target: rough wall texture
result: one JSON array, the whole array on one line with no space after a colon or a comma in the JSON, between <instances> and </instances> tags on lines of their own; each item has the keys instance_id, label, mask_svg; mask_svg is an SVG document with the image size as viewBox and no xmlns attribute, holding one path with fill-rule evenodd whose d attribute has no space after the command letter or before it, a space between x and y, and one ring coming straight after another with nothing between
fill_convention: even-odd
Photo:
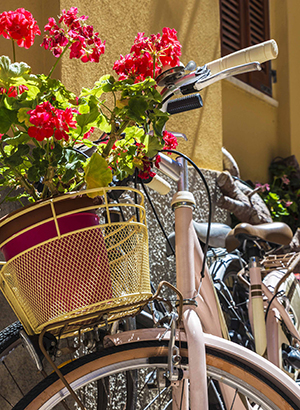
<instances>
[{"instance_id":1,"label":"rough wall texture","mask_svg":"<svg viewBox=\"0 0 300 410\"><path fill-rule=\"evenodd\" d=\"M166 258L166 240L148 204L147 205L149 240L150 266L151 278L156 285L162 280L166 280L175 285L176 272L175 269L174 257ZM196 202L196 208L194 212L194 220L198 222L206 222L208 219L208 197L205 188L196 171L189 169L189 183L190 191L193 192ZM149 189L147 190L153 199L155 208L168 235L174 231L174 213L170 206L173 194L176 192L176 184L172 182L172 190L167 196L162 196ZM221 194L219 189L216 184L217 173L212 171L202 170L204 175L207 180L209 186L212 202L212 222L230 223L228 213L222 209L218 208L216 204L217 200Z\"/></svg>"}]
</instances>

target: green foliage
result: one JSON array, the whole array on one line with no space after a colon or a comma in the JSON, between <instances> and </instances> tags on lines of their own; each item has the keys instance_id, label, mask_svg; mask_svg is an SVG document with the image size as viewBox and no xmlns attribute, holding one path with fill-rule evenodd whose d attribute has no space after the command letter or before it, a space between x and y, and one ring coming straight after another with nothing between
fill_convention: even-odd
<instances>
[{"instance_id":1,"label":"green foliage","mask_svg":"<svg viewBox=\"0 0 300 410\"><path fill-rule=\"evenodd\" d=\"M269 209L273 220L287 223L294 232L300 227L300 188L299 169L294 166L289 165L288 157L287 159L277 159L272 162L269 168L271 175L272 181L270 185L267 184L263 185L257 184L257 186L261 186L262 190L261 195Z\"/></svg>"},{"instance_id":2,"label":"green foliage","mask_svg":"<svg viewBox=\"0 0 300 410\"><path fill-rule=\"evenodd\" d=\"M111 170L107 167L107 163L103 157L99 153L95 152L90 159L88 163L85 168L85 172L87 187L89 189L101 187L106 186L112 181L112 175ZM90 196L94 197L98 195L96 192Z\"/></svg>"},{"instance_id":3,"label":"green foliage","mask_svg":"<svg viewBox=\"0 0 300 410\"><path fill-rule=\"evenodd\" d=\"M8 57L2 56L0 60L0 84L6 91L0 94L0 132L2 136L0 142L0 187L24 188L24 194L31 201L56 195L86 186L88 188L108 185L112 179L112 174L121 179L133 174L136 167L143 170L143 158L155 156L164 145L162 132L169 115L161 112L161 95L157 92L155 80L149 78L136 84L133 80L116 81L111 75L105 75L98 80L92 89L84 88L78 98L59 81L43 75L32 75L30 67L25 63L12 63ZM72 109L75 126L68 129L68 139L55 140L55 135L40 141L29 136L28 129L32 126L29 112L47 100L55 109L63 110ZM77 144L85 144L88 148L96 145L85 137L94 127L105 133L110 133L108 142L97 146L97 151L90 160L74 149ZM10 89L17 90L14 94L9 93ZM13 200L13 196L6 199ZM20 93L19 86L23 87ZM113 101L110 105L107 101Z\"/></svg>"}]
</instances>

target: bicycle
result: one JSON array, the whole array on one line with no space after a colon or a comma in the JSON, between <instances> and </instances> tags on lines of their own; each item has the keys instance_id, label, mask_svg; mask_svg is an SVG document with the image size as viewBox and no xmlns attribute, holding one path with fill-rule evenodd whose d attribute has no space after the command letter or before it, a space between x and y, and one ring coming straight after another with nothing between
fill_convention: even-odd
<instances>
[{"instance_id":1,"label":"bicycle","mask_svg":"<svg viewBox=\"0 0 300 410\"><path fill-rule=\"evenodd\" d=\"M187 191L187 167L183 160L175 161L164 156L160 168L167 174L172 174L178 182L178 191L171 202L175 212L177 289L163 282L155 294L147 303L162 302L159 294L163 285L170 287L178 296L178 311L166 300L166 304L170 309L169 313L155 321L160 327L124 331L114 334L105 334L112 313L109 308L100 318L98 313L85 316L80 328L85 326L93 329L83 335L86 346L94 352L72 361L59 369L50 359L59 350L69 352L77 346L56 346L67 325L62 321L58 329L57 323L44 327L39 336L39 349L34 349L33 340L21 334L40 368L42 355L46 356L56 372L47 377L15 405L13 409L50 409L60 404L68 408L73 400L77 403L75 408L116 408L137 409L141 408L188 409L208 409L208 405L216 409L298 409L300 405L300 395L298 386L275 366L251 351L222 338L222 319L201 250L192 223L193 195ZM227 76L259 68L258 63L251 63L215 74L213 70L218 63L209 65L211 72L206 68L197 70L187 76L182 68L173 69L168 73L164 73L160 80L168 84L167 90L163 93L166 105L168 97L180 88L183 93L194 92L194 86L201 88ZM192 109L201 106L200 96L173 102L169 110L186 110L192 101ZM242 63L250 52L259 53L267 47L274 47L274 42L242 52ZM233 60L232 66L239 64L235 55L222 60L225 65ZM76 323L82 319L68 320L68 332L72 332ZM123 203L106 203L105 207L121 207ZM49 336L46 344L44 337L51 329L55 333L53 338ZM131 306L133 310L123 315L137 314L136 306ZM217 335L202 334L202 324L205 329ZM97 393L97 398L89 405L89 398ZM121 244L115 257L120 258ZM12 349L13 345L9 343L6 352ZM125 186L117 190L126 191ZM143 212L140 203L137 207ZM94 323L88 322L93 317ZM157 311L153 308L154 317Z\"/></svg>"},{"instance_id":2,"label":"bicycle","mask_svg":"<svg viewBox=\"0 0 300 410\"><path fill-rule=\"evenodd\" d=\"M212 277L223 294L223 300L227 299L227 307L231 306L238 313L236 317L243 326L248 337L243 339L254 349L254 341L259 354L265 354L271 362L287 371L293 377L297 379L298 375L300 355L297 346L299 342L299 323L298 314L296 310L299 296L299 285L293 274L294 269L299 262L300 255L293 253L282 255L274 255L274 244L267 243L268 229L276 229L276 224L252 226L248 224L238 224L226 237L227 249L231 252L238 247L240 251L236 254L225 256L224 264L216 262L212 267ZM257 267L257 276L254 289L262 290L260 305L262 320L260 324L257 323L257 314L252 310L251 301L251 293L253 289L253 275L252 270L254 261ZM238 341L238 330L236 325L236 340ZM260 329L254 333L255 327ZM228 292L224 295L225 287ZM251 283L251 272L252 274L252 286Z\"/></svg>"}]
</instances>

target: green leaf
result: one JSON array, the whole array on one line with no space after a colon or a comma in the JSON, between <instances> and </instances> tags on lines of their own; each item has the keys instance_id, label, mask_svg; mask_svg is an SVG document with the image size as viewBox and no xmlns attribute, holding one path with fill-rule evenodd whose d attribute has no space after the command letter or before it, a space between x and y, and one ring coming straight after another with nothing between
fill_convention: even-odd
<instances>
[{"instance_id":1,"label":"green leaf","mask_svg":"<svg viewBox=\"0 0 300 410\"><path fill-rule=\"evenodd\" d=\"M45 154L46 153L45 149L40 147L37 147L32 150L32 152L33 158L37 161L39 161Z\"/></svg>"},{"instance_id":2,"label":"green leaf","mask_svg":"<svg viewBox=\"0 0 300 410\"><path fill-rule=\"evenodd\" d=\"M132 127L127 127L124 132L125 132L126 138L127 141L131 139L133 139L138 142L143 142L143 138L145 134L144 130L142 128L135 126L130 126Z\"/></svg>"},{"instance_id":3,"label":"green leaf","mask_svg":"<svg viewBox=\"0 0 300 410\"><path fill-rule=\"evenodd\" d=\"M112 179L112 171L108 167L108 165L106 161L100 154L96 152L92 156L86 167L84 168L85 172L85 178L87 186L87 189L89 189L108 186ZM95 197L99 194L97 192L89 195L91 198Z\"/></svg>"},{"instance_id":4,"label":"green leaf","mask_svg":"<svg viewBox=\"0 0 300 410\"><path fill-rule=\"evenodd\" d=\"M81 153L69 148L64 148L62 154L62 158L63 162L68 164L68 167L78 167L86 160L85 156Z\"/></svg>"},{"instance_id":5,"label":"green leaf","mask_svg":"<svg viewBox=\"0 0 300 410\"><path fill-rule=\"evenodd\" d=\"M31 124L29 120L30 118L30 114L28 114L28 111L32 108L27 107L23 107L19 109L17 115L18 121L21 123L25 122L24 123L27 127L31 126Z\"/></svg>"},{"instance_id":6,"label":"green leaf","mask_svg":"<svg viewBox=\"0 0 300 410\"><path fill-rule=\"evenodd\" d=\"M129 100L128 106L130 110L130 114L129 115L134 118L138 121L145 118L145 111L147 110L148 106L147 102L141 97L134 97Z\"/></svg>"},{"instance_id":7,"label":"green leaf","mask_svg":"<svg viewBox=\"0 0 300 410\"><path fill-rule=\"evenodd\" d=\"M2 107L1 106L0 113L0 132L1 134L5 134L10 129L11 125L17 122L17 114L13 111L7 110L6 108Z\"/></svg>"},{"instance_id":8,"label":"green leaf","mask_svg":"<svg viewBox=\"0 0 300 410\"><path fill-rule=\"evenodd\" d=\"M10 59L6 56L1 56L0 59L0 82L9 83L10 83L12 79L23 76L30 73L31 69L27 64L23 62L17 63L17 62L12 64Z\"/></svg>"},{"instance_id":9,"label":"green leaf","mask_svg":"<svg viewBox=\"0 0 300 410\"><path fill-rule=\"evenodd\" d=\"M115 81L114 77L108 74L103 76L98 80L100 81L95 82L94 86L92 89L84 88L82 89L80 97L84 97L92 95L98 99L99 99L104 92L111 92L113 89L113 85Z\"/></svg>"},{"instance_id":10,"label":"green leaf","mask_svg":"<svg viewBox=\"0 0 300 410\"><path fill-rule=\"evenodd\" d=\"M151 158L151 157L155 156L158 152L160 150L163 148L163 144L157 139L157 137L149 135L145 135L145 137L143 143L145 146L146 155Z\"/></svg>"},{"instance_id":11,"label":"green leaf","mask_svg":"<svg viewBox=\"0 0 300 410\"><path fill-rule=\"evenodd\" d=\"M14 146L16 146L20 144L26 143L31 140L28 134L23 132L20 132L19 134L14 137L11 137L7 135L3 136L2 139L4 141L8 144Z\"/></svg>"},{"instance_id":12,"label":"green leaf","mask_svg":"<svg viewBox=\"0 0 300 410\"><path fill-rule=\"evenodd\" d=\"M78 125L83 129L86 126L92 124L97 121L98 118L100 114L96 105L95 104L91 104L90 106L89 104L89 111L86 113L81 114L76 116L76 120Z\"/></svg>"},{"instance_id":13,"label":"green leaf","mask_svg":"<svg viewBox=\"0 0 300 410\"><path fill-rule=\"evenodd\" d=\"M66 164L65 168L65 172L62 178L62 181L68 183L70 179L72 179L75 175L77 170L83 165L86 160L85 156L83 154L79 153L78 152L71 149L66 148L63 152L63 159L59 162L62 162Z\"/></svg>"},{"instance_id":14,"label":"green leaf","mask_svg":"<svg viewBox=\"0 0 300 410\"><path fill-rule=\"evenodd\" d=\"M39 168L35 166L29 167L27 175L29 180L35 182L39 181L41 174Z\"/></svg>"},{"instance_id":15,"label":"green leaf","mask_svg":"<svg viewBox=\"0 0 300 410\"><path fill-rule=\"evenodd\" d=\"M106 117L102 114L100 114L98 118L97 125L98 128L102 131L106 133L112 132L111 131L111 126L108 121Z\"/></svg>"},{"instance_id":16,"label":"green leaf","mask_svg":"<svg viewBox=\"0 0 300 410\"><path fill-rule=\"evenodd\" d=\"M19 145L16 151L8 157L4 159L4 163L12 167L16 167L20 165L23 161L23 156L27 155L29 152L29 146L25 144L20 144L22 145Z\"/></svg>"}]
</instances>

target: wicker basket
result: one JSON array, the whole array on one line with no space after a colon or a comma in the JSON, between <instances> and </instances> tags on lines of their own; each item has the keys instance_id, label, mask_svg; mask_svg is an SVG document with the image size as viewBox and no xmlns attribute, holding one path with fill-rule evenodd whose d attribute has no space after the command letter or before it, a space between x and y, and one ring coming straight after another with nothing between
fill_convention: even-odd
<instances>
[{"instance_id":1,"label":"wicker basket","mask_svg":"<svg viewBox=\"0 0 300 410\"><path fill-rule=\"evenodd\" d=\"M151 297L148 254L148 239L142 193L122 186L128 197L133 190L139 198L138 205L130 200L117 204L109 203L107 196L108 188L97 189L101 204L94 205L57 214L56 210L64 197L48 200L21 211L24 217L36 207L41 208L51 206L52 216L18 232L0 244L1 249L12 240L30 234L30 230L39 228L45 231L45 227L52 223L56 230L56 235L21 252L9 260L0 271L1 280L0 288L29 334L38 334L47 325L79 317L80 327L89 325L85 317L94 312L100 312L109 311L106 321L115 320L137 309ZM69 228L64 234L60 231L61 222L70 217L76 218L86 212L95 214L99 223L89 226ZM20 217L20 212L0 223L1 227ZM111 216L115 212L122 214L122 221L113 222ZM66 196L70 198L75 198L78 193Z\"/></svg>"}]
</instances>

